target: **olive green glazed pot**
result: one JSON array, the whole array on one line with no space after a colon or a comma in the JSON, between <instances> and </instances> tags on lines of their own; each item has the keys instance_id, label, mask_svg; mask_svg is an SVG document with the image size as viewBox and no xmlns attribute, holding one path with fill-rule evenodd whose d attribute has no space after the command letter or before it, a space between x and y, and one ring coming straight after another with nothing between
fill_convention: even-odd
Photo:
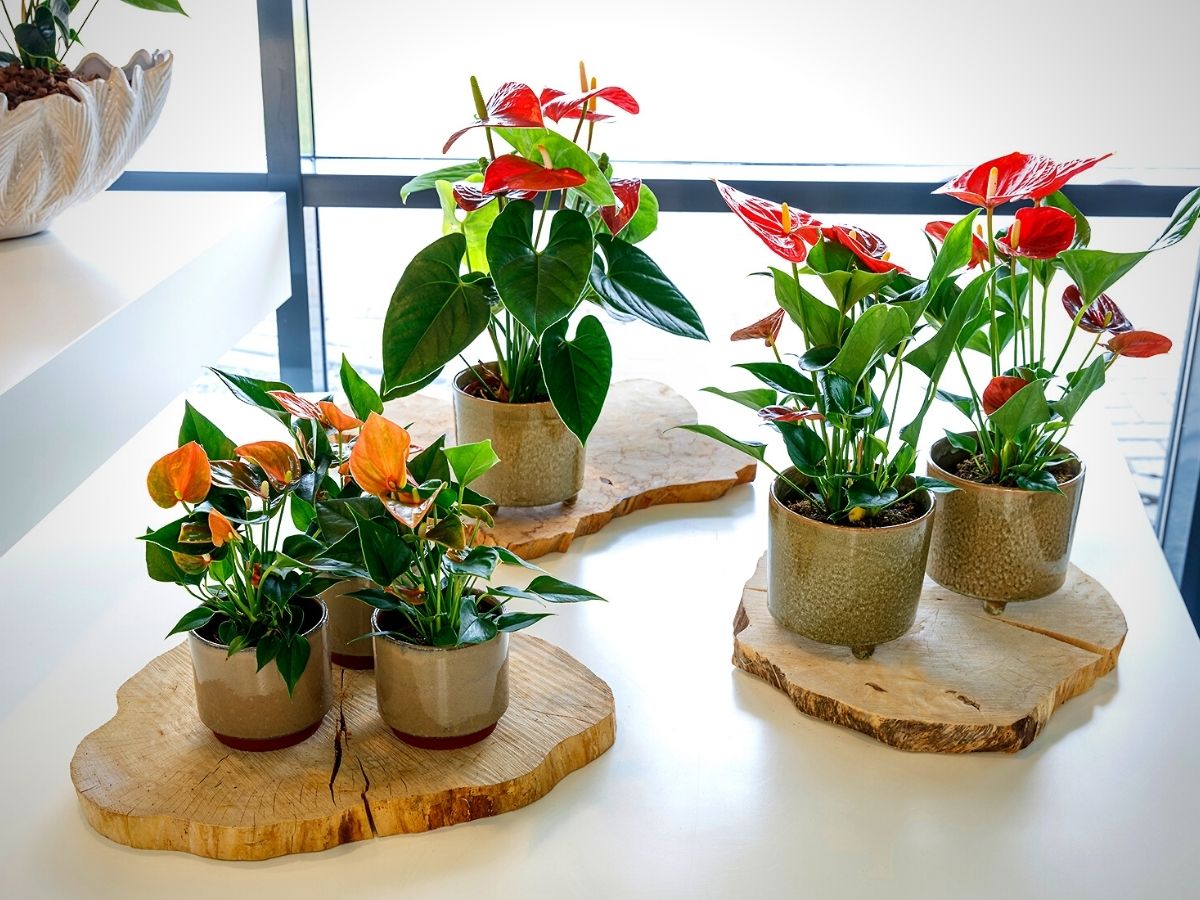
<instances>
[{"instance_id":1,"label":"olive green glazed pot","mask_svg":"<svg viewBox=\"0 0 1200 900\"><path fill-rule=\"evenodd\" d=\"M466 388L477 379L467 370L457 376L454 383L453 402L457 443L464 444L490 439L500 462L470 486L500 506L529 507L559 503L575 497L584 485L585 448L560 419L551 402L512 404L483 399L466 392Z\"/></svg>"},{"instance_id":2,"label":"olive green glazed pot","mask_svg":"<svg viewBox=\"0 0 1200 900\"><path fill-rule=\"evenodd\" d=\"M360 640L355 639L371 634L373 607L349 595L354 592L375 587L371 581L361 578L352 578L338 583L319 594L328 609L330 654L332 662L345 668L362 669L372 669L374 664L372 641L368 638Z\"/></svg>"},{"instance_id":3,"label":"olive green glazed pot","mask_svg":"<svg viewBox=\"0 0 1200 900\"><path fill-rule=\"evenodd\" d=\"M1069 464L1074 476L1059 485L1062 494L980 484L952 474L967 455L942 439L932 446L927 472L959 489L939 496L927 571L936 582L955 592L980 599L989 613L1001 614L1007 603L1043 598L1062 587L1066 578L1085 474L1084 466L1074 457Z\"/></svg>"},{"instance_id":4,"label":"olive green glazed pot","mask_svg":"<svg viewBox=\"0 0 1200 900\"><path fill-rule=\"evenodd\" d=\"M502 632L484 643L442 648L414 644L391 635L374 636L376 695L381 716L397 737L409 744L426 749L455 749L482 741L492 733L509 704L509 634ZM389 631L397 614L379 610L373 616L374 631Z\"/></svg>"},{"instance_id":5,"label":"olive green glazed pot","mask_svg":"<svg viewBox=\"0 0 1200 900\"><path fill-rule=\"evenodd\" d=\"M878 645L899 638L912 627L921 593L935 507L927 491L915 495L924 510L920 518L903 524L871 528L851 527L815 521L790 510L784 503L793 495L793 487L777 478L770 493L768 559L769 574L768 609L781 626L818 642L849 647L857 658L866 659ZM808 480L793 468L783 476L804 487Z\"/></svg>"},{"instance_id":6,"label":"olive green glazed pot","mask_svg":"<svg viewBox=\"0 0 1200 900\"><path fill-rule=\"evenodd\" d=\"M332 704L331 670L329 660L328 617L324 605L317 600L307 600L306 614L314 623L304 633L310 643L309 661L291 696L277 666L272 663L258 670L255 648L242 649L229 657L227 647L194 631L189 633L188 642L193 664L196 700L200 719L222 743L239 750L260 751L277 750L297 744L316 732Z\"/></svg>"}]
</instances>

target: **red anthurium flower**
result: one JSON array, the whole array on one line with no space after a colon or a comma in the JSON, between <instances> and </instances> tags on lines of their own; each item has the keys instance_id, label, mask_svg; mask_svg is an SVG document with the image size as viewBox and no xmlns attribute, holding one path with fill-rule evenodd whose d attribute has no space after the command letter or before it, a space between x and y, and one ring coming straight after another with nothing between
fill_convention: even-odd
<instances>
[{"instance_id":1,"label":"red anthurium flower","mask_svg":"<svg viewBox=\"0 0 1200 900\"><path fill-rule=\"evenodd\" d=\"M373 411L368 417L350 455L350 470L355 480L364 491L377 497L394 496L405 491L408 479L407 462L412 440L405 429Z\"/></svg>"},{"instance_id":2,"label":"red anthurium flower","mask_svg":"<svg viewBox=\"0 0 1200 900\"><path fill-rule=\"evenodd\" d=\"M731 341L763 339L767 347L773 347L781 329L785 314L784 310L780 308L757 322L737 330L731 336Z\"/></svg>"},{"instance_id":3,"label":"red anthurium flower","mask_svg":"<svg viewBox=\"0 0 1200 900\"><path fill-rule=\"evenodd\" d=\"M809 420L821 420L825 417L816 410L808 409L793 409L783 406L770 406L760 409L758 415L767 422L777 423L781 422L790 423Z\"/></svg>"},{"instance_id":4,"label":"red anthurium flower","mask_svg":"<svg viewBox=\"0 0 1200 900\"><path fill-rule=\"evenodd\" d=\"M269 391L268 393L286 410L294 416L305 419L317 420L321 418L319 408L313 403L289 391Z\"/></svg>"},{"instance_id":5,"label":"red anthurium flower","mask_svg":"<svg viewBox=\"0 0 1200 900\"><path fill-rule=\"evenodd\" d=\"M275 487L284 487L297 481L302 473L300 461L294 450L285 443L278 441L261 441L240 446L234 449L238 456L251 461L262 469Z\"/></svg>"},{"instance_id":6,"label":"red anthurium flower","mask_svg":"<svg viewBox=\"0 0 1200 900\"><path fill-rule=\"evenodd\" d=\"M500 86L486 103L487 117L463 128L451 135L444 146L443 153L448 152L452 145L468 130L481 127L540 128L544 126L541 106L538 97L530 87L521 83L509 82Z\"/></svg>"},{"instance_id":7,"label":"red anthurium flower","mask_svg":"<svg viewBox=\"0 0 1200 900\"><path fill-rule=\"evenodd\" d=\"M199 444L193 441L162 457L153 464L147 476L147 489L153 501L162 508L170 508L179 502L195 504L203 501L207 497L211 484L211 476L207 454Z\"/></svg>"},{"instance_id":8,"label":"red anthurium flower","mask_svg":"<svg viewBox=\"0 0 1200 900\"><path fill-rule=\"evenodd\" d=\"M976 235L972 235L972 243L971 256L968 268L974 268L988 259L988 248L984 241ZM954 223L943 220L928 222L925 228L925 233L940 243L944 243L946 237Z\"/></svg>"},{"instance_id":9,"label":"red anthurium flower","mask_svg":"<svg viewBox=\"0 0 1200 900\"><path fill-rule=\"evenodd\" d=\"M564 118L579 118L585 105L588 107L587 118L593 121L598 121L609 116L602 114L597 115L594 111L594 99L602 99L622 110L631 114L637 114L640 109L638 102L628 91L616 86L607 86L573 94L567 94L548 87L542 93L542 111L546 117L556 122Z\"/></svg>"},{"instance_id":10,"label":"red anthurium flower","mask_svg":"<svg viewBox=\"0 0 1200 900\"><path fill-rule=\"evenodd\" d=\"M496 199L495 195L485 195L478 185L467 182L463 182L453 185L453 195L457 206L467 212L472 212L486 205ZM526 191L514 190L506 193L506 197L513 200L532 199L535 195L535 191Z\"/></svg>"},{"instance_id":11,"label":"red anthurium flower","mask_svg":"<svg viewBox=\"0 0 1200 900\"><path fill-rule=\"evenodd\" d=\"M1075 235L1076 221L1068 212L1052 207L1025 207L1017 211L1015 219L1007 234L1000 238L996 245L1007 255L1036 259L1051 259L1070 247Z\"/></svg>"},{"instance_id":12,"label":"red anthurium flower","mask_svg":"<svg viewBox=\"0 0 1200 900\"><path fill-rule=\"evenodd\" d=\"M791 209L785 204L779 204L746 194L718 181L714 181L728 207L774 252L789 262L800 263L806 259L809 247L819 239L821 223L806 212Z\"/></svg>"},{"instance_id":13,"label":"red anthurium flower","mask_svg":"<svg viewBox=\"0 0 1200 900\"><path fill-rule=\"evenodd\" d=\"M1138 358L1148 358L1169 352L1173 346L1170 339L1156 332L1132 330L1118 334L1111 338L1105 346L1116 355Z\"/></svg>"},{"instance_id":14,"label":"red anthurium flower","mask_svg":"<svg viewBox=\"0 0 1200 900\"><path fill-rule=\"evenodd\" d=\"M517 191L542 192L584 185L586 178L576 170L566 167L557 169L544 166L514 154L508 154L497 158L487 167L482 188L482 194L496 194Z\"/></svg>"},{"instance_id":15,"label":"red anthurium flower","mask_svg":"<svg viewBox=\"0 0 1200 900\"><path fill-rule=\"evenodd\" d=\"M346 413L333 403L329 401L319 401L318 406L321 416L321 421L324 426L340 434L344 434L363 426L362 421Z\"/></svg>"},{"instance_id":16,"label":"red anthurium flower","mask_svg":"<svg viewBox=\"0 0 1200 900\"><path fill-rule=\"evenodd\" d=\"M230 542L236 542L240 540L240 536L233 524L221 513L215 509L210 509L208 516L208 526L210 534L211 542L215 547L221 547Z\"/></svg>"},{"instance_id":17,"label":"red anthurium flower","mask_svg":"<svg viewBox=\"0 0 1200 900\"><path fill-rule=\"evenodd\" d=\"M934 194L947 194L970 204L992 209L1003 204L1022 199L1040 200L1059 190L1073 177L1112 155L1112 154L1060 163L1042 155L1014 152L1002 157L985 162L961 174L936 190Z\"/></svg>"},{"instance_id":18,"label":"red anthurium flower","mask_svg":"<svg viewBox=\"0 0 1200 900\"><path fill-rule=\"evenodd\" d=\"M1079 322L1079 327L1085 331L1092 333L1108 332L1114 334L1133 331L1133 325L1123 312L1107 294L1101 294L1088 308ZM1073 283L1064 290L1062 304L1073 320L1077 316L1082 306L1082 297L1078 288Z\"/></svg>"},{"instance_id":19,"label":"red anthurium flower","mask_svg":"<svg viewBox=\"0 0 1200 900\"><path fill-rule=\"evenodd\" d=\"M898 265L890 262L890 254L887 250L886 245L879 237L867 231L850 226L829 226L821 229L823 235L850 250L857 258L862 268L875 273L894 272L904 273L908 271Z\"/></svg>"},{"instance_id":20,"label":"red anthurium flower","mask_svg":"<svg viewBox=\"0 0 1200 900\"><path fill-rule=\"evenodd\" d=\"M545 113L549 116L545 106L553 101L567 96L565 92L552 88L544 88L539 98ZM583 116L588 122L598 122L614 119L613 115L593 111L593 104L589 101L589 108ZM555 118L556 122L564 118L569 119L579 119L581 112L582 100L579 104Z\"/></svg>"},{"instance_id":21,"label":"red anthurium flower","mask_svg":"<svg viewBox=\"0 0 1200 900\"><path fill-rule=\"evenodd\" d=\"M1030 382L1016 376L995 376L989 383L982 394L982 403L986 414L990 416L998 410L1015 394Z\"/></svg>"},{"instance_id":22,"label":"red anthurium flower","mask_svg":"<svg viewBox=\"0 0 1200 900\"><path fill-rule=\"evenodd\" d=\"M630 221L638 209L640 197L641 179L615 179L610 182L613 192L619 202L620 206L609 206L600 208L600 215L603 222L615 237Z\"/></svg>"}]
</instances>

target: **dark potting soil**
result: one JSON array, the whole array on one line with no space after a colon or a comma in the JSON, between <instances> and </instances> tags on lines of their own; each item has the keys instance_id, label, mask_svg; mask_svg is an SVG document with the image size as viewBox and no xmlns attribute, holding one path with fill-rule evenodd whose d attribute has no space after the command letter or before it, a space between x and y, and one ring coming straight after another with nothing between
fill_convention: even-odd
<instances>
[{"instance_id":1,"label":"dark potting soil","mask_svg":"<svg viewBox=\"0 0 1200 900\"><path fill-rule=\"evenodd\" d=\"M472 380L466 386L462 388L463 392L471 396L491 401L510 402L507 388L500 379L489 370L477 366L477 370L484 373L488 383L486 390L479 380ZM524 402L531 403L548 402L549 396L539 396Z\"/></svg>"},{"instance_id":2,"label":"dark potting soil","mask_svg":"<svg viewBox=\"0 0 1200 900\"><path fill-rule=\"evenodd\" d=\"M956 466L953 472L959 478L976 483L992 485L1015 486L1011 484L1004 484L992 474L985 458L980 455L963 459ZM1074 468L1069 462L1060 464L1049 470L1059 484L1069 481L1076 475Z\"/></svg>"},{"instance_id":3,"label":"dark potting soil","mask_svg":"<svg viewBox=\"0 0 1200 900\"><path fill-rule=\"evenodd\" d=\"M68 79L75 78L85 82L97 79L100 75L79 76L64 67L52 73L36 68L29 68L10 64L0 68L0 92L7 96L10 110L27 101L40 99L57 93L78 100L68 87Z\"/></svg>"},{"instance_id":4,"label":"dark potting soil","mask_svg":"<svg viewBox=\"0 0 1200 900\"><path fill-rule=\"evenodd\" d=\"M916 500L909 499L902 500L884 509L872 518L865 518L857 522L852 522L845 518L831 523L827 513L810 499L802 497L787 500L786 505L790 510L812 520L824 523L857 528L876 528L904 524L920 518L924 511Z\"/></svg>"}]
</instances>

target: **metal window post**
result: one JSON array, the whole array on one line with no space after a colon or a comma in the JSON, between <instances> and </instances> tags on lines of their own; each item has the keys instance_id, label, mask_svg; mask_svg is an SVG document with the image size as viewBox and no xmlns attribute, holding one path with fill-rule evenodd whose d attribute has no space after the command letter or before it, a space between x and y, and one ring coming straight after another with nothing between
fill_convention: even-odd
<instances>
[{"instance_id":1,"label":"metal window post","mask_svg":"<svg viewBox=\"0 0 1200 900\"><path fill-rule=\"evenodd\" d=\"M302 178L301 101L309 108L312 100L307 91L301 96L298 86L293 0L257 0L267 169L267 190L284 192L286 197L292 294L277 312L278 345L281 379L299 390L324 390L326 385L324 321L318 280L311 290ZM298 14L304 16L302 4Z\"/></svg>"}]
</instances>

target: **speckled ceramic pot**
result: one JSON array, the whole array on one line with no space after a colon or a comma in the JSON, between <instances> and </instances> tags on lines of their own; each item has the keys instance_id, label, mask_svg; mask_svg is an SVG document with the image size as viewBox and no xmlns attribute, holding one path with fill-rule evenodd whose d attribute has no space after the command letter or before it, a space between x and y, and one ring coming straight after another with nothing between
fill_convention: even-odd
<instances>
[{"instance_id":1,"label":"speckled ceramic pot","mask_svg":"<svg viewBox=\"0 0 1200 900\"><path fill-rule=\"evenodd\" d=\"M316 600L309 600L306 612L314 623L304 632L310 643L310 659L291 696L274 662L258 671L255 648L247 648L228 656L226 646L194 631L189 633L188 641L193 663L196 699L200 719L222 743L239 750L262 751L281 749L299 743L316 732L332 704L331 670L329 662L328 619L325 606Z\"/></svg>"},{"instance_id":2,"label":"speckled ceramic pot","mask_svg":"<svg viewBox=\"0 0 1200 900\"><path fill-rule=\"evenodd\" d=\"M372 632L372 607L348 594L373 587L373 583L366 579L354 578L340 582L321 593L320 598L328 609L328 625L331 660L334 664L353 669L371 669L375 664L371 639L355 640Z\"/></svg>"},{"instance_id":3,"label":"speckled ceramic pot","mask_svg":"<svg viewBox=\"0 0 1200 900\"><path fill-rule=\"evenodd\" d=\"M488 737L506 711L509 703L508 664L509 635L503 632L485 643L449 648L437 648L409 643L392 636L375 635L376 691L381 716L396 736L405 742L426 749L453 749L474 744ZM373 620L376 632L389 630L389 617L397 614L376 610Z\"/></svg>"},{"instance_id":4,"label":"speckled ceramic pot","mask_svg":"<svg viewBox=\"0 0 1200 900\"><path fill-rule=\"evenodd\" d=\"M966 456L943 439L932 445L927 473L952 484L959 489L939 496L928 565L929 576L948 589L983 600L985 609L994 614L1002 613L1007 603L1042 598L1060 588L1065 582L1085 474L1083 465L1076 458L1070 463L1075 475L1060 485L1061 494L979 484L951 474Z\"/></svg>"},{"instance_id":5,"label":"speckled ceramic pot","mask_svg":"<svg viewBox=\"0 0 1200 900\"><path fill-rule=\"evenodd\" d=\"M474 396L464 389L476 379L468 369L456 376L453 400L457 443L471 443L489 439L501 462L470 485L500 506L529 507L559 503L575 497L583 486L586 450L564 424L550 402L519 404L500 403Z\"/></svg>"},{"instance_id":6,"label":"speckled ceramic pot","mask_svg":"<svg viewBox=\"0 0 1200 900\"><path fill-rule=\"evenodd\" d=\"M869 658L877 645L901 637L913 624L921 592L933 518L933 503L927 492L917 495L925 511L918 519L903 524L873 528L861 528L822 523L799 514L786 507L793 489L781 479L775 479L769 498L769 571L768 608L779 625L818 642L849 647L857 658ZM783 474L801 487L807 480L793 468Z\"/></svg>"}]
</instances>

